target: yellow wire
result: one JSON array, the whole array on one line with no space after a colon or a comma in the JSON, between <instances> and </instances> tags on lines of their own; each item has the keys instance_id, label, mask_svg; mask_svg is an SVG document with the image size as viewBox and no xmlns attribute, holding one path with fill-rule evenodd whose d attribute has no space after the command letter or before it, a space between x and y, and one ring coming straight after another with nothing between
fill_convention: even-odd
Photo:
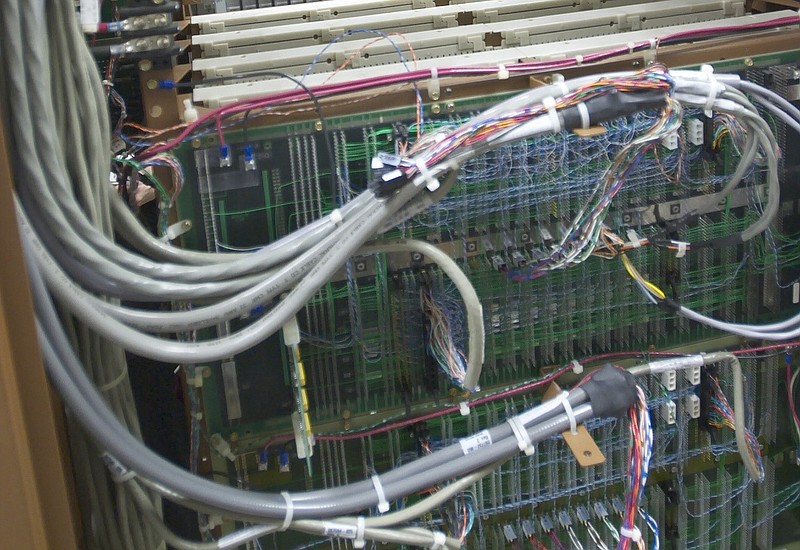
<instances>
[{"instance_id":1,"label":"yellow wire","mask_svg":"<svg viewBox=\"0 0 800 550\"><path fill-rule=\"evenodd\" d=\"M632 278L642 284L656 296L662 300L666 298L666 294L658 286L644 278L633 265L623 252L620 257L627 272Z\"/></svg>"}]
</instances>

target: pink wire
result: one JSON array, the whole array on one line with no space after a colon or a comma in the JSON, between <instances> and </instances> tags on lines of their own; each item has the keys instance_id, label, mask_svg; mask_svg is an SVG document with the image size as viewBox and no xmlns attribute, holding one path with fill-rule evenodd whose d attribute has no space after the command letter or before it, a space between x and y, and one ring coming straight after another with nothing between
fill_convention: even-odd
<instances>
[{"instance_id":1,"label":"pink wire","mask_svg":"<svg viewBox=\"0 0 800 550\"><path fill-rule=\"evenodd\" d=\"M136 160L142 160L159 153L173 148L180 143L198 127L216 116L220 120L227 115L234 115L242 112L300 100L308 97L303 89L294 89L258 98L243 99L213 110L203 115L196 121L186 126L178 136L164 143L155 145L139 155ZM371 88L403 84L430 78L431 71L426 69L401 73L394 75L385 75L341 83L325 84L311 88L316 97L322 97L359 91ZM759 23L678 32L662 37L659 41L664 42L678 39L701 38L736 32L744 32L798 24L798 17L791 16ZM573 57L564 60L508 64L505 69L517 73L554 70L577 66L579 61ZM456 76L475 76L496 74L497 66L468 66L466 67L444 67L437 70L439 77ZM629 52L651 47L650 41L643 41L636 44L631 48L621 47L582 56L582 63L592 63Z\"/></svg>"}]
</instances>

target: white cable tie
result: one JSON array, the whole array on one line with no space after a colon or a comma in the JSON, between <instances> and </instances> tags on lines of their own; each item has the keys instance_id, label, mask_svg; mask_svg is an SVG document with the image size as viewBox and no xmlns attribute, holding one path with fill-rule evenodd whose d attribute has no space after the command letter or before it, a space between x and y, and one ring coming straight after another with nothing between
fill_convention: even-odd
<instances>
[{"instance_id":1,"label":"white cable tie","mask_svg":"<svg viewBox=\"0 0 800 550\"><path fill-rule=\"evenodd\" d=\"M627 236L630 244L633 248L637 248L642 247L643 241L638 235L634 229L630 229L627 232Z\"/></svg>"},{"instance_id":2,"label":"white cable tie","mask_svg":"<svg viewBox=\"0 0 800 550\"><path fill-rule=\"evenodd\" d=\"M443 532L437 531L433 533L433 543L429 550L446 550L446 545L447 537Z\"/></svg>"},{"instance_id":3,"label":"white cable tie","mask_svg":"<svg viewBox=\"0 0 800 550\"><path fill-rule=\"evenodd\" d=\"M336 226L340 225L343 221L343 217L340 210L338 208L333 210L329 214L331 222Z\"/></svg>"},{"instance_id":4,"label":"white cable tie","mask_svg":"<svg viewBox=\"0 0 800 550\"><path fill-rule=\"evenodd\" d=\"M711 118L712 116L712 108L721 90L721 87L714 75L714 70L712 66L707 64L701 66L700 70L705 76L709 84L709 92L704 107L704 113L706 117Z\"/></svg>"},{"instance_id":5,"label":"white cable tie","mask_svg":"<svg viewBox=\"0 0 800 550\"><path fill-rule=\"evenodd\" d=\"M498 67L497 76L498 80L505 80L509 79L510 75L510 72L509 72L504 64L499 64Z\"/></svg>"},{"instance_id":6,"label":"white cable tie","mask_svg":"<svg viewBox=\"0 0 800 550\"><path fill-rule=\"evenodd\" d=\"M387 502L382 484L378 475L373 475L371 479L375 489L378 499L378 509L380 513L384 513L388 511L391 505Z\"/></svg>"},{"instance_id":7,"label":"white cable tie","mask_svg":"<svg viewBox=\"0 0 800 550\"><path fill-rule=\"evenodd\" d=\"M286 505L286 514L283 522L281 527L278 531L286 531L289 527L292 521L294 512L294 506L290 494L286 491L282 491L280 495L284 498Z\"/></svg>"},{"instance_id":8,"label":"white cable tie","mask_svg":"<svg viewBox=\"0 0 800 550\"><path fill-rule=\"evenodd\" d=\"M527 456L534 455L535 449L526 428L520 421L519 417L515 416L507 419L507 422L510 426L517 440L520 451L524 451Z\"/></svg>"},{"instance_id":9,"label":"white cable tie","mask_svg":"<svg viewBox=\"0 0 800 550\"><path fill-rule=\"evenodd\" d=\"M565 391L561 393L561 403L569 419L570 425L570 433L573 435L577 435L577 424L575 415L571 405L568 400L569 392Z\"/></svg>"},{"instance_id":10,"label":"white cable tie","mask_svg":"<svg viewBox=\"0 0 800 550\"><path fill-rule=\"evenodd\" d=\"M439 79L438 78L438 68L436 67L432 67L431 70L431 74L430 78L433 80Z\"/></svg>"},{"instance_id":11,"label":"white cable tie","mask_svg":"<svg viewBox=\"0 0 800 550\"><path fill-rule=\"evenodd\" d=\"M627 47L630 55L631 54L634 53L635 46L636 46L634 42L631 41L627 43Z\"/></svg>"},{"instance_id":12,"label":"white cable tie","mask_svg":"<svg viewBox=\"0 0 800 550\"><path fill-rule=\"evenodd\" d=\"M572 368L573 373L578 375L583 373L584 369L583 365L578 361L574 359L573 359L570 364Z\"/></svg>"},{"instance_id":13,"label":"white cable tie","mask_svg":"<svg viewBox=\"0 0 800 550\"><path fill-rule=\"evenodd\" d=\"M469 405L467 401L463 401L459 403L459 410L461 415L464 416L468 416L470 413L470 409Z\"/></svg>"},{"instance_id":14,"label":"white cable tie","mask_svg":"<svg viewBox=\"0 0 800 550\"><path fill-rule=\"evenodd\" d=\"M358 516L356 522L357 520L357 526L356 535L353 544L353 548L364 548L365 546L364 534L365 528L365 518L362 516Z\"/></svg>"},{"instance_id":15,"label":"white cable tie","mask_svg":"<svg viewBox=\"0 0 800 550\"><path fill-rule=\"evenodd\" d=\"M427 189L432 192L437 190L440 186L440 182L435 178L433 176L422 159L416 159L415 164L419 172L422 177Z\"/></svg>"},{"instance_id":16,"label":"white cable tie","mask_svg":"<svg viewBox=\"0 0 800 550\"><path fill-rule=\"evenodd\" d=\"M585 102L578 102L577 105L577 109L581 119L581 128L585 129L590 127L590 117L587 106L586 106Z\"/></svg>"},{"instance_id":17,"label":"white cable tie","mask_svg":"<svg viewBox=\"0 0 800 550\"><path fill-rule=\"evenodd\" d=\"M551 120L553 128L553 133L558 133L562 130L560 120L556 110L556 102L552 95L543 99L542 104L546 109Z\"/></svg>"},{"instance_id":18,"label":"white cable tie","mask_svg":"<svg viewBox=\"0 0 800 550\"><path fill-rule=\"evenodd\" d=\"M583 55L579 54L575 56L575 61L577 65L582 65L584 59Z\"/></svg>"},{"instance_id":19,"label":"white cable tie","mask_svg":"<svg viewBox=\"0 0 800 550\"><path fill-rule=\"evenodd\" d=\"M625 537L636 543L638 543L641 539L641 532L637 526L633 526L632 529L628 529L623 526L619 530L620 536Z\"/></svg>"},{"instance_id":20,"label":"white cable tie","mask_svg":"<svg viewBox=\"0 0 800 550\"><path fill-rule=\"evenodd\" d=\"M655 38L650 38L649 41L650 45L650 49L656 49L658 44L658 40Z\"/></svg>"},{"instance_id":21,"label":"white cable tie","mask_svg":"<svg viewBox=\"0 0 800 550\"><path fill-rule=\"evenodd\" d=\"M566 95L570 92L569 87L566 85L564 75L559 73L555 73L551 75L551 85L558 87L560 91L562 96Z\"/></svg>"},{"instance_id":22,"label":"white cable tie","mask_svg":"<svg viewBox=\"0 0 800 550\"><path fill-rule=\"evenodd\" d=\"M676 243L677 245L676 258L682 258L685 256L687 249L688 243L680 241Z\"/></svg>"}]
</instances>

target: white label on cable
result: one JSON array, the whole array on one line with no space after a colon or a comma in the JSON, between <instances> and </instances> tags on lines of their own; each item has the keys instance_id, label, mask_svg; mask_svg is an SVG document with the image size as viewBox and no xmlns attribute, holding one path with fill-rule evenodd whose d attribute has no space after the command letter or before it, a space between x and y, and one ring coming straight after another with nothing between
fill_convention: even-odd
<instances>
[{"instance_id":1,"label":"white label on cable","mask_svg":"<svg viewBox=\"0 0 800 550\"><path fill-rule=\"evenodd\" d=\"M343 538L355 539L357 532L357 528L355 525L351 525L340 523L328 522L324 522L324 535L327 536Z\"/></svg>"},{"instance_id":2,"label":"white label on cable","mask_svg":"<svg viewBox=\"0 0 800 550\"><path fill-rule=\"evenodd\" d=\"M466 438L460 439L460 443L463 453L466 455L488 446L492 444L491 436L488 430L484 430Z\"/></svg>"},{"instance_id":3,"label":"white label on cable","mask_svg":"<svg viewBox=\"0 0 800 550\"><path fill-rule=\"evenodd\" d=\"M800 302L800 283L797 282L793 284L792 289L792 304L796 304Z\"/></svg>"},{"instance_id":4,"label":"white label on cable","mask_svg":"<svg viewBox=\"0 0 800 550\"><path fill-rule=\"evenodd\" d=\"M80 21L82 25L95 25L100 23L100 4L99 0L80 0Z\"/></svg>"},{"instance_id":5,"label":"white label on cable","mask_svg":"<svg viewBox=\"0 0 800 550\"><path fill-rule=\"evenodd\" d=\"M383 164L395 167L399 166L402 160L400 156L388 153L382 152L378 152L376 158L380 160Z\"/></svg>"}]
</instances>

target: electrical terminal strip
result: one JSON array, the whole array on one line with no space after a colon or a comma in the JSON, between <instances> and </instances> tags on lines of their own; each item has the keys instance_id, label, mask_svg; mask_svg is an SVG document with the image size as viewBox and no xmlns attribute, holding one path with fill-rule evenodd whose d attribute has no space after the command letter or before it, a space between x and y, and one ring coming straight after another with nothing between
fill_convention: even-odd
<instances>
[{"instance_id":1,"label":"electrical terminal strip","mask_svg":"<svg viewBox=\"0 0 800 550\"><path fill-rule=\"evenodd\" d=\"M669 425L675 424L677 415L676 405L673 400L669 400L661 406L661 415L664 421Z\"/></svg>"},{"instance_id":2,"label":"electrical terminal strip","mask_svg":"<svg viewBox=\"0 0 800 550\"><path fill-rule=\"evenodd\" d=\"M677 375L675 370L669 370L661 373L661 382L664 387L667 391L675 391L677 387Z\"/></svg>"},{"instance_id":3,"label":"electrical terminal strip","mask_svg":"<svg viewBox=\"0 0 800 550\"><path fill-rule=\"evenodd\" d=\"M701 383L701 366L697 365L693 365L683 370L686 379L691 385L696 386Z\"/></svg>"},{"instance_id":4,"label":"electrical terminal strip","mask_svg":"<svg viewBox=\"0 0 800 550\"><path fill-rule=\"evenodd\" d=\"M686 131L687 141L691 144L697 146L703 145L704 141L704 124L702 120L695 118L690 118L686 124Z\"/></svg>"},{"instance_id":5,"label":"electrical terminal strip","mask_svg":"<svg viewBox=\"0 0 800 550\"><path fill-rule=\"evenodd\" d=\"M699 397L695 394L691 394L685 398L684 403L689 416L692 419L698 419L701 414L701 401Z\"/></svg>"}]
</instances>

